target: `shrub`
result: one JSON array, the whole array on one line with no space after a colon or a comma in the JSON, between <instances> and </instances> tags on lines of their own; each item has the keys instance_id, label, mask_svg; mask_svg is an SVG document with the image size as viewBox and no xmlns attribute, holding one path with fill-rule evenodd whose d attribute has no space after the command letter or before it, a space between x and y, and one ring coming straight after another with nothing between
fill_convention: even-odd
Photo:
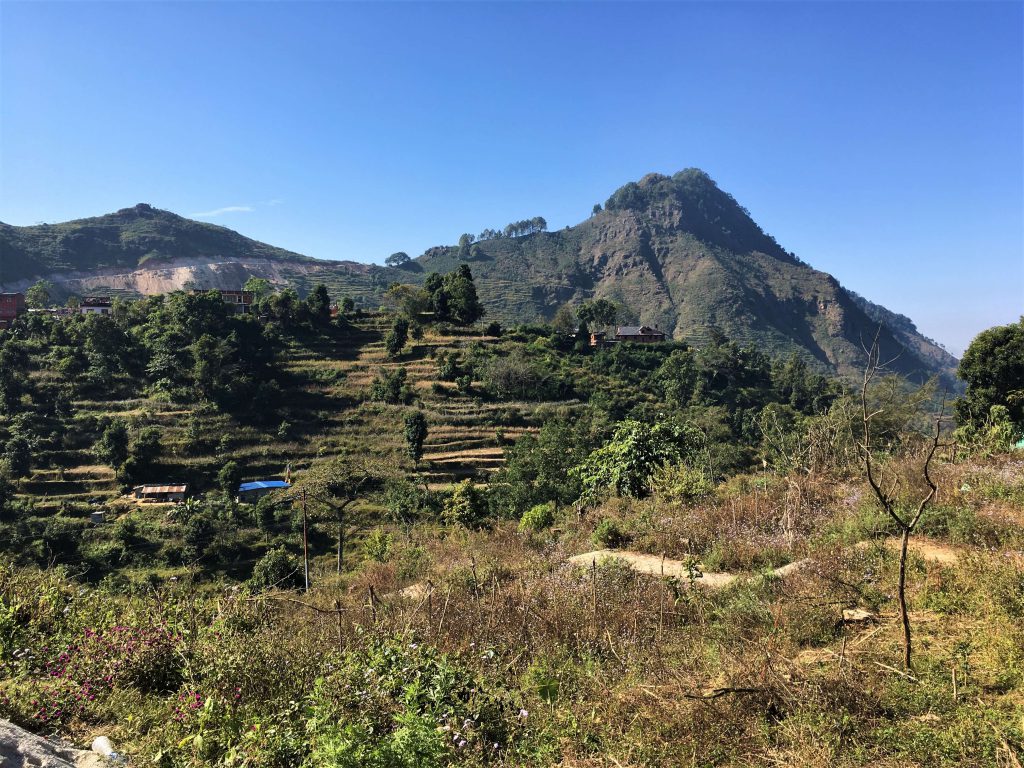
<instances>
[{"instance_id":1,"label":"shrub","mask_svg":"<svg viewBox=\"0 0 1024 768\"><path fill-rule=\"evenodd\" d=\"M552 501L545 503L536 505L527 510L522 516L519 523L519 530L522 532L539 532L549 527L553 524L555 515L555 503Z\"/></svg>"},{"instance_id":2,"label":"shrub","mask_svg":"<svg viewBox=\"0 0 1024 768\"><path fill-rule=\"evenodd\" d=\"M377 528L368 535L364 543L364 551L369 558L377 562L384 563L390 558L393 541L392 535L386 532L382 528Z\"/></svg>"},{"instance_id":3,"label":"shrub","mask_svg":"<svg viewBox=\"0 0 1024 768\"><path fill-rule=\"evenodd\" d=\"M369 399L392 404L408 404L413 398L413 392L407 384L407 373L405 367L399 367L393 371L381 370L371 385L369 392Z\"/></svg>"},{"instance_id":4,"label":"shrub","mask_svg":"<svg viewBox=\"0 0 1024 768\"><path fill-rule=\"evenodd\" d=\"M297 588L299 584L299 567L297 561L282 547L278 547L267 552L257 563L254 567L252 576L248 583L253 591L262 591L272 587L287 589Z\"/></svg>"},{"instance_id":5,"label":"shrub","mask_svg":"<svg viewBox=\"0 0 1024 768\"><path fill-rule=\"evenodd\" d=\"M451 525L462 525L468 527L478 527L484 518L486 507L485 501L481 493L473 484L471 480L467 479L457 484L444 504L442 514L444 521Z\"/></svg>"},{"instance_id":6,"label":"shrub","mask_svg":"<svg viewBox=\"0 0 1024 768\"><path fill-rule=\"evenodd\" d=\"M618 522L609 518L604 518L598 522L592 535L592 539L596 545L602 548L614 549L622 546L627 543L628 538L622 530Z\"/></svg>"}]
</instances>

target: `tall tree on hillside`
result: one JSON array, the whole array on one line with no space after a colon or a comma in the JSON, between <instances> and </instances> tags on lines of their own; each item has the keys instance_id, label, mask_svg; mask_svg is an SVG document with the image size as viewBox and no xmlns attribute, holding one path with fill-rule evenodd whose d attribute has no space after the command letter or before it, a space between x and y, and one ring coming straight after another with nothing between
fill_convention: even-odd
<instances>
[{"instance_id":1,"label":"tall tree on hillside","mask_svg":"<svg viewBox=\"0 0 1024 768\"><path fill-rule=\"evenodd\" d=\"M580 320L596 327L606 327L614 324L618 314L618 307L612 302L604 298L600 298L583 304L578 308L577 315Z\"/></svg>"},{"instance_id":2,"label":"tall tree on hillside","mask_svg":"<svg viewBox=\"0 0 1024 768\"><path fill-rule=\"evenodd\" d=\"M408 264L412 261L408 254L400 251L392 254L385 259L385 265L394 268L400 268Z\"/></svg>"},{"instance_id":3,"label":"tall tree on hillside","mask_svg":"<svg viewBox=\"0 0 1024 768\"><path fill-rule=\"evenodd\" d=\"M404 431L409 455L413 462L418 464L423 454L424 443L428 433L426 418L420 410L406 415L404 422Z\"/></svg>"},{"instance_id":4,"label":"tall tree on hillside","mask_svg":"<svg viewBox=\"0 0 1024 768\"><path fill-rule=\"evenodd\" d=\"M308 310L314 321L324 325L330 321L330 297L326 285L321 283L316 285L313 290L306 299L306 305Z\"/></svg>"},{"instance_id":5,"label":"tall tree on hillside","mask_svg":"<svg viewBox=\"0 0 1024 768\"><path fill-rule=\"evenodd\" d=\"M46 280L40 280L28 288L25 295L25 300L28 307L40 309L49 306L53 287L52 283Z\"/></svg>"},{"instance_id":6,"label":"tall tree on hillside","mask_svg":"<svg viewBox=\"0 0 1024 768\"><path fill-rule=\"evenodd\" d=\"M367 455L342 454L313 466L297 485L299 490L305 490L313 502L327 508L335 519L337 540L337 574L343 570L346 527L346 512L354 502L379 490L386 478L393 473L380 459Z\"/></svg>"},{"instance_id":7,"label":"tall tree on hillside","mask_svg":"<svg viewBox=\"0 0 1024 768\"><path fill-rule=\"evenodd\" d=\"M217 478L218 485L226 498L233 499L237 495L242 476L242 471L238 463L232 460L225 463L218 473Z\"/></svg>"},{"instance_id":8,"label":"tall tree on hillside","mask_svg":"<svg viewBox=\"0 0 1024 768\"><path fill-rule=\"evenodd\" d=\"M408 340L409 322L405 317L400 316L395 318L390 329L386 335L384 342L387 355L392 358L397 357L404 347Z\"/></svg>"},{"instance_id":9,"label":"tall tree on hillside","mask_svg":"<svg viewBox=\"0 0 1024 768\"><path fill-rule=\"evenodd\" d=\"M479 300L471 271L469 265L463 264L456 271L445 276L444 281L444 290L447 295L447 309L449 318L454 322L460 325L470 325L480 319L484 314L484 309Z\"/></svg>"},{"instance_id":10,"label":"tall tree on hillside","mask_svg":"<svg viewBox=\"0 0 1024 768\"><path fill-rule=\"evenodd\" d=\"M271 283L268 279L252 276L247 279L243 287L243 291L251 292L255 302L259 302L269 296L273 291L273 287Z\"/></svg>"}]
</instances>

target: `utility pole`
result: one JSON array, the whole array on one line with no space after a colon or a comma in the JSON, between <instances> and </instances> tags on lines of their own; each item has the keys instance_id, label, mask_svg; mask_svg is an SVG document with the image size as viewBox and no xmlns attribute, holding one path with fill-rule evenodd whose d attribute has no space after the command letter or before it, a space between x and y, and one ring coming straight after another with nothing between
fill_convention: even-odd
<instances>
[{"instance_id":1,"label":"utility pole","mask_svg":"<svg viewBox=\"0 0 1024 768\"><path fill-rule=\"evenodd\" d=\"M307 515L306 504L306 493L303 489L301 498L302 500L302 521L303 543L304 572L305 586L305 591L308 592L309 588L309 570L308 547Z\"/></svg>"}]
</instances>

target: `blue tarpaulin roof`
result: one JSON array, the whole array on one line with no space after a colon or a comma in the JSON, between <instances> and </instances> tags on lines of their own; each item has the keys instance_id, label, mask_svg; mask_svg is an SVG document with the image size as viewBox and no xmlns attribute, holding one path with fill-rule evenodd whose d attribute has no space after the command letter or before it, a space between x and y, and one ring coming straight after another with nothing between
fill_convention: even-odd
<instances>
[{"instance_id":1,"label":"blue tarpaulin roof","mask_svg":"<svg viewBox=\"0 0 1024 768\"><path fill-rule=\"evenodd\" d=\"M239 493L250 491L264 489L270 489L289 488L290 484L284 481L278 480L264 480L260 481L252 481L239 484Z\"/></svg>"}]
</instances>

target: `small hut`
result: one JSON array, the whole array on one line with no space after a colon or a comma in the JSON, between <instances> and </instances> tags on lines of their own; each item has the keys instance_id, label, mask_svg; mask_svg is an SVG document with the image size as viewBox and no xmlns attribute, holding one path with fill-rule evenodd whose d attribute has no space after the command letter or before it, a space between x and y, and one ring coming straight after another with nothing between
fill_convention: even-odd
<instances>
[{"instance_id":1,"label":"small hut","mask_svg":"<svg viewBox=\"0 0 1024 768\"><path fill-rule=\"evenodd\" d=\"M138 500L146 502L157 502L162 503L179 502L184 500L188 490L187 484L158 485L141 485L134 488L134 497Z\"/></svg>"}]
</instances>

